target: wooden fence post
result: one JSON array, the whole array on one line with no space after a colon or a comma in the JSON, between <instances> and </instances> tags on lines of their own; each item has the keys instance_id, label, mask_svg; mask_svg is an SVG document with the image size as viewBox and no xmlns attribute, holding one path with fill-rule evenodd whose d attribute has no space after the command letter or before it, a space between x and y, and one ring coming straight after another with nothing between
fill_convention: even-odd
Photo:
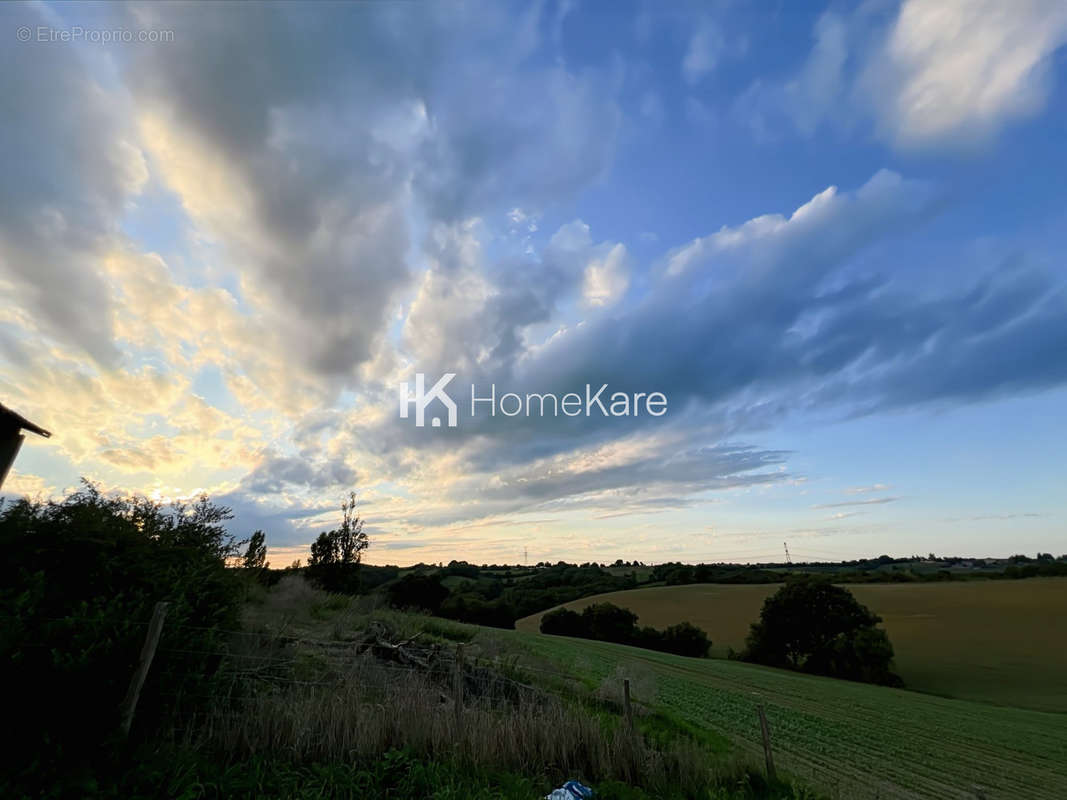
<instances>
[{"instance_id":1,"label":"wooden fence post","mask_svg":"<svg viewBox=\"0 0 1067 800\"><path fill-rule=\"evenodd\" d=\"M454 705L455 723L457 734L459 732L462 720L463 700L463 690L464 648L463 644L458 644L456 654L456 665L454 677Z\"/></svg>"},{"instance_id":2,"label":"wooden fence post","mask_svg":"<svg viewBox=\"0 0 1067 800\"><path fill-rule=\"evenodd\" d=\"M156 602L152 616L140 654L138 664L133 674L125 696L120 707L121 721L121 729L124 736L129 734L140 693L153 660L169 605L167 602Z\"/></svg>"},{"instance_id":3,"label":"wooden fence post","mask_svg":"<svg viewBox=\"0 0 1067 800\"><path fill-rule=\"evenodd\" d=\"M763 746L765 755L766 767L768 779L772 781L776 780L776 774L774 766L771 747L769 726L766 717L763 705L759 703L758 708L758 712L761 728Z\"/></svg>"},{"instance_id":4,"label":"wooden fence post","mask_svg":"<svg viewBox=\"0 0 1067 800\"><path fill-rule=\"evenodd\" d=\"M633 731L633 717L630 693L630 683L629 679L624 679L624 706L628 730Z\"/></svg>"}]
</instances>

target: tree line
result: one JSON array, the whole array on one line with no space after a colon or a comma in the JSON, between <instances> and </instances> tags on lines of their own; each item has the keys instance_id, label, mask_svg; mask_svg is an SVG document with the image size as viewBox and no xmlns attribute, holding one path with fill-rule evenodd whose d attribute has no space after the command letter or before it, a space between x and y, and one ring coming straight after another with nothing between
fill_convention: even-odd
<instances>
[{"instance_id":1,"label":"tree line","mask_svg":"<svg viewBox=\"0 0 1067 800\"><path fill-rule=\"evenodd\" d=\"M688 622L680 622L661 631L649 626L638 627L638 616L630 610L606 602L589 605L579 613L563 607L542 616L540 627L542 633L583 638L629 645L686 656L703 658L707 656L712 644L705 631Z\"/></svg>"}]
</instances>

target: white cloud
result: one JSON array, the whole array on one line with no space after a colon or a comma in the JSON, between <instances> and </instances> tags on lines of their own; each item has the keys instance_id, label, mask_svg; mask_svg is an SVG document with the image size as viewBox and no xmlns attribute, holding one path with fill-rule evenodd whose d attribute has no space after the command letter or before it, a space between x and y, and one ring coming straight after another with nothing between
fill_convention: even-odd
<instances>
[{"instance_id":1,"label":"white cloud","mask_svg":"<svg viewBox=\"0 0 1067 800\"><path fill-rule=\"evenodd\" d=\"M627 254L626 249L622 244L616 244L605 256L591 260L585 271L583 286L583 298L587 306L600 307L614 304L628 288L629 278L626 263Z\"/></svg>"},{"instance_id":2,"label":"white cloud","mask_svg":"<svg viewBox=\"0 0 1067 800\"><path fill-rule=\"evenodd\" d=\"M989 140L1008 122L1034 115L1044 109L1050 85L1049 67L1052 53L1067 41L1067 4L1058 0L905 0L895 18L885 25L867 3L848 15L826 12L817 21L813 31L814 43L801 68L789 79L755 81L736 99L734 111L762 140L771 140L784 121L808 137L828 122L846 130L862 119L872 122L876 134L899 149L950 146L970 148Z\"/></svg>"},{"instance_id":3,"label":"white cloud","mask_svg":"<svg viewBox=\"0 0 1067 800\"><path fill-rule=\"evenodd\" d=\"M878 483L868 486L863 486L851 487L845 490L845 494L853 495L858 494L866 494L887 491L890 487L888 484Z\"/></svg>"},{"instance_id":4,"label":"white cloud","mask_svg":"<svg viewBox=\"0 0 1067 800\"><path fill-rule=\"evenodd\" d=\"M826 509L856 506L881 505L895 502L902 498L896 497L882 497L872 499L843 502L817 504L812 506L813 509Z\"/></svg>"},{"instance_id":5,"label":"white cloud","mask_svg":"<svg viewBox=\"0 0 1067 800\"><path fill-rule=\"evenodd\" d=\"M724 46L724 38L718 27L710 20L705 18L698 24L689 41L688 47L682 63L682 75L689 84L695 84L715 68L721 56Z\"/></svg>"},{"instance_id":6,"label":"white cloud","mask_svg":"<svg viewBox=\"0 0 1067 800\"><path fill-rule=\"evenodd\" d=\"M846 22L836 14L828 12L820 17L815 26L815 44L807 61L799 76L784 87L787 104L798 128L803 132L810 135L824 116L831 112L839 97L845 79L844 70L848 55L848 34Z\"/></svg>"},{"instance_id":7,"label":"white cloud","mask_svg":"<svg viewBox=\"0 0 1067 800\"><path fill-rule=\"evenodd\" d=\"M1048 91L1048 57L1067 40L1067 3L1054 0L907 0L886 40L882 56L871 63L864 83L882 90L877 110L883 133L899 146L912 147L946 142L960 137L970 140L989 136L1010 120L1030 116L1043 108Z\"/></svg>"}]
</instances>

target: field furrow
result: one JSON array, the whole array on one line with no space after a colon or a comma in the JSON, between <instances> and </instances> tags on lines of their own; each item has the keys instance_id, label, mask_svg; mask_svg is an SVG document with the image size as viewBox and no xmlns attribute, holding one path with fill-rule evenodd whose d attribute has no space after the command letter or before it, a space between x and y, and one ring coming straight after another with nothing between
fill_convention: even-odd
<instances>
[{"instance_id":1,"label":"field furrow","mask_svg":"<svg viewBox=\"0 0 1067 800\"><path fill-rule=\"evenodd\" d=\"M758 760L762 757L756 707L763 703L770 723L777 765L835 798L927 798L1059 800L1067 796L1067 717L1061 714L1010 708L797 674L730 661L686 658L607 643L516 633L526 648L596 683L616 675L619 667L654 676L656 689L654 705L679 718L729 739L738 751Z\"/></svg>"}]
</instances>

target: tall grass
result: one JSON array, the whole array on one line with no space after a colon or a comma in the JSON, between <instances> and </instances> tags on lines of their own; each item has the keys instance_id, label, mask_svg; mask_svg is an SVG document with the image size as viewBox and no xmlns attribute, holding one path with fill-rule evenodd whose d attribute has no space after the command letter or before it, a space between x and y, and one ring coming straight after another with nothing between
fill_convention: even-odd
<instances>
[{"instance_id":1,"label":"tall grass","mask_svg":"<svg viewBox=\"0 0 1067 800\"><path fill-rule=\"evenodd\" d=\"M504 698L501 692L489 691L483 696L468 697L458 716L446 685L432 677L417 672L367 665L335 686L291 683L250 693L231 708L218 704L194 727L185 731L183 745L236 760L265 755L282 755L295 761L348 763L376 758L389 750L400 749L433 759L445 758L480 768L488 767L558 779L580 777L590 781L616 780L658 791L697 796L703 788L721 782L709 767L706 755L682 742L668 750L652 749L641 737L552 697L526 694Z\"/></svg>"},{"instance_id":2,"label":"tall grass","mask_svg":"<svg viewBox=\"0 0 1067 800\"><path fill-rule=\"evenodd\" d=\"M579 680L536 670L527 674L515 656L502 651L503 642L470 626L375 607L365 599L331 596L312 588L298 577L289 577L252 605L245 622L258 633L238 637L229 656L234 675L231 691L174 733L174 744L209 759L234 763L273 758L296 764L370 764L389 751L401 751L429 762L454 764L477 771L501 771L559 782L573 777L595 784L638 786L657 798L761 797L788 796L767 792L759 775L746 764L715 754L680 730L648 738L624 725L618 700L607 687L586 686ZM387 630L392 641L422 634L415 649L423 665L388 663L354 647L368 626ZM631 674L637 698L654 698L655 686ZM466 642L468 659L461 674L451 652L456 642ZM459 712L455 703L457 673L463 689Z\"/></svg>"}]
</instances>

